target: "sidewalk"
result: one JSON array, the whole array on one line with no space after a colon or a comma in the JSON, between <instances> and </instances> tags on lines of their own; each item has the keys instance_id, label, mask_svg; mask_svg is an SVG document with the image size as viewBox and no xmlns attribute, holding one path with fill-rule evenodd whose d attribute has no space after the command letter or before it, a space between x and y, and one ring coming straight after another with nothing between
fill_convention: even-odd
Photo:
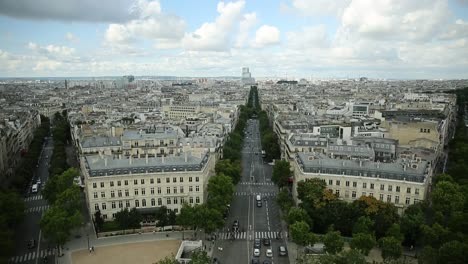
<instances>
[{"instance_id":1,"label":"sidewalk","mask_svg":"<svg viewBox=\"0 0 468 264\"><path fill-rule=\"evenodd\" d=\"M68 242L64 245L62 253L65 255L58 257L57 263L62 264L72 264L72 260L71 256L72 252L80 250L85 250L89 248L90 247L94 247L97 251L99 247L117 245L133 243L140 242L146 242L162 240L182 240L182 232L177 231L173 231L149 233L123 235L119 236L104 237L98 238L94 235L94 230L89 226L84 227L86 228L82 228L81 237L76 238L74 237ZM186 230L185 234L185 238L189 238L190 234ZM89 247L88 246L88 236L89 238ZM89 236L85 235L89 233ZM169 234L169 236L165 235Z\"/></svg>"}]
</instances>

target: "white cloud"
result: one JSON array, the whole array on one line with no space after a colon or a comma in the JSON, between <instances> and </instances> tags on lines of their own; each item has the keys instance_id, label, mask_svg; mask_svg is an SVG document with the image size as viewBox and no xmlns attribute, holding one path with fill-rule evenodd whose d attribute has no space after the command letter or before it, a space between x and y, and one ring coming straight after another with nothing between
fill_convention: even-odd
<instances>
[{"instance_id":1,"label":"white cloud","mask_svg":"<svg viewBox=\"0 0 468 264\"><path fill-rule=\"evenodd\" d=\"M267 25L263 25L256 31L255 38L252 44L253 47L259 48L270 45L277 44L280 42L280 32L277 27Z\"/></svg>"},{"instance_id":2,"label":"white cloud","mask_svg":"<svg viewBox=\"0 0 468 264\"><path fill-rule=\"evenodd\" d=\"M35 65L32 70L34 71L49 72L58 70L63 64L62 62L51 60L46 60L42 61L38 61Z\"/></svg>"},{"instance_id":3,"label":"white cloud","mask_svg":"<svg viewBox=\"0 0 468 264\"><path fill-rule=\"evenodd\" d=\"M244 14L243 18L240 22L239 27L239 34L238 34L235 46L238 47L243 47L246 43L249 37L250 31L257 22L257 17L255 12L251 13Z\"/></svg>"},{"instance_id":4,"label":"white cloud","mask_svg":"<svg viewBox=\"0 0 468 264\"><path fill-rule=\"evenodd\" d=\"M188 50L202 50L221 51L228 50L231 45L231 38L235 28L235 26L241 17L241 13L244 8L245 4L244 0L226 3L222 2L218 3L217 10L219 14L214 22L207 22L192 33L187 33L183 39L183 46Z\"/></svg>"},{"instance_id":5,"label":"white cloud","mask_svg":"<svg viewBox=\"0 0 468 264\"><path fill-rule=\"evenodd\" d=\"M286 33L287 43L288 47L293 49L297 49L302 50L300 49L319 48L324 48L330 45L330 41L327 34L327 30L326 26L322 24L323 25L304 27L301 31L297 32L290 32Z\"/></svg>"},{"instance_id":6,"label":"white cloud","mask_svg":"<svg viewBox=\"0 0 468 264\"><path fill-rule=\"evenodd\" d=\"M290 13L294 12L310 16L323 16L328 15L337 16L341 14L344 8L348 5L351 0L312 0L314 1L308 0L292 0L292 5ZM289 6L283 5L282 9L290 9Z\"/></svg>"},{"instance_id":7,"label":"white cloud","mask_svg":"<svg viewBox=\"0 0 468 264\"><path fill-rule=\"evenodd\" d=\"M54 45L41 46L35 43L31 42L29 42L27 46L28 49L35 51L42 55L44 55L50 57L64 58L69 57L74 55L75 51L75 49L70 47Z\"/></svg>"},{"instance_id":8,"label":"white cloud","mask_svg":"<svg viewBox=\"0 0 468 264\"><path fill-rule=\"evenodd\" d=\"M73 34L71 32L67 32L65 36L65 39L70 42L79 42L79 38L78 38Z\"/></svg>"}]
</instances>

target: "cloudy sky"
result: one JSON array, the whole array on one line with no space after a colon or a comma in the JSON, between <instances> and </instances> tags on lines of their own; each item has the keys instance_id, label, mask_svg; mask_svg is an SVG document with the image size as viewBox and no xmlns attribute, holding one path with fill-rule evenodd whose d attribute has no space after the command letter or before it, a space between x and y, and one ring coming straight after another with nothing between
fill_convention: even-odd
<instances>
[{"instance_id":1,"label":"cloudy sky","mask_svg":"<svg viewBox=\"0 0 468 264\"><path fill-rule=\"evenodd\" d=\"M249 66L254 76L298 78L302 77L311 78L358 77L414 79L419 78L468 78L468 0L242 0L230 2L207 0L33 0L0 0L0 77L79 76L162 75L191 76L239 76L243 66Z\"/></svg>"}]
</instances>

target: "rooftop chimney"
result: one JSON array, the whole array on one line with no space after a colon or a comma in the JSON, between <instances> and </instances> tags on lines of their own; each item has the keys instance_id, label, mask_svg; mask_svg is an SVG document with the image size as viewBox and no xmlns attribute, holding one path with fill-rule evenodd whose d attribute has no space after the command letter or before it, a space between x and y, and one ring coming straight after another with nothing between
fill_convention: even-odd
<instances>
[{"instance_id":1,"label":"rooftop chimney","mask_svg":"<svg viewBox=\"0 0 468 264\"><path fill-rule=\"evenodd\" d=\"M107 158L104 159L105 167L107 167Z\"/></svg>"},{"instance_id":2,"label":"rooftop chimney","mask_svg":"<svg viewBox=\"0 0 468 264\"><path fill-rule=\"evenodd\" d=\"M132 155L130 155L129 159L129 163L131 166L132 162Z\"/></svg>"},{"instance_id":3,"label":"rooftop chimney","mask_svg":"<svg viewBox=\"0 0 468 264\"><path fill-rule=\"evenodd\" d=\"M362 160L359 161L359 166L362 167Z\"/></svg>"},{"instance_id":4,"label":"rooftop chimney","mask_svg":"<svg viewBox=\"0 0 468 264\"><path fill-rule=\"evenodd\" d=\"M187 164L188 158L188 153L187 152L183 153L185 154L185 161Z\"/></svg>"},{"instance_id":5,"label":"rooftop chimney","mask_svg":"<svg viewBox=\"0 0 468 264\"><path fill-rule=\"evenodd\" d=\"M145 159L146 157L146 164L148 164L148 155L147 153Z\"/></svg>"},{"instance_id":6,"label":"rooftop chimney","mask_svg":"<svg viewBox=\"0 0 468 264\"><path fill-rule=\"evenodd\" d=\"M162 156L162 163L164 164L165 163L164 156L163 154Z\"/></svg>"}]
</instances>

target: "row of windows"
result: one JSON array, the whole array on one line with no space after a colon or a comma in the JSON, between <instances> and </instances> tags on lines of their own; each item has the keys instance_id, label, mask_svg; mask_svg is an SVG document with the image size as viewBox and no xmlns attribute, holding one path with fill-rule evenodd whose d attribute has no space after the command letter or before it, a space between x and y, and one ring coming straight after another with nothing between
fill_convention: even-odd
<instances>
[{"instance_id":1,"label":"row of windows","mask_svg":"<svg viewBox=\"0 0 468 264\"><path fill-rule=\"evenodd\" d=\"M173 188L172 186L172 193L175 194L180 193L184 193L184 186L180 186L178 187L174 186ZM151 186L150 191L150 195L154 195L156 189L157 194L162 194L162 188L160 187L155 188ZM117 195L118 197L122 197L123 191L124 191L126 197L130 196L129 195L129 189L124 189L126 190L121 190L117 190ZM142 188L140 189L134 189L134 195L139 195L141 189L141 195L146 195L146 188ZM114 198L116 194L115 190L111 190L110 193L110 198ZM167 187L166 189L166 193L164 194L171 194L171 187ZM103 191L99 194L101 194L101 198L105 198L107 193ZM196 192L200 192L200 186L196 185L198 186L195 186L195 190ZM193 192L193 186L189 186L188 190L189 192ZM93 195L94 198L98 198L98 192L94 192Z\"/></svg>"},{"instance_id":2,"label":"row of windows","mask_svg":"<svg viewBox=\"0 0 468 264\"><path fill-rule=\"evenodd\" d=\"M420 133L430 133L430 129L420 128Z\"/></svg>"},{"instance_id":3,"label":"row of windows","mask_svg":"<svg viewBox=\"0 0 468 264\"><path fill-rule=\"evenodd\" d=\"M116 183L117 186L122 186L122 181L125 186L129 185L129 180L125 180L123 181L120 180L115 182L110 180L109 185L110 187L114 187ZM177 181L177 177L172 177L172 182L175 183L180 182L178 183L183 183L184 181L184 177L179 177L179 181ZM170 183L171 181L170 177L166 177L165 179L166 183ZM154 184L155 180L152 178L148 180L150 184ZM138 185L138 179L134 179L133 181L133 185ZM105 187L105 182L100 182L100 187L103 188ZM161 178L156 178L156 181L159 185L161 182ZM200 181L199 176L195 177L195 182L199 182ZM188 182L193 182L193 177L188 177ZM140 179L140 184L145 184L145 179ZM97 184L95 181L93 184L93 188L97 188Z\"/></svg>"},{"instance_id":4,"label":"row of windows","mask_svg":"<svg viewBox=\"0 0 468 264\"><path fill-rule=\"evenodd\" d=\"M150 206L152 207L175 204L182 204L186 202L184 197L173 197L171 198L167 197L164 204L162 198L148 200L148 204L146 199L142 199L141 202L137 199L132 202L128 200L124 201L113 201L109 203L105 203L98 204L100 203L95 203L94 206L95 211L102 210L107 210L108 204L110 204L110 209L114 209L118 208L120 209L124 208L124 202L125 204L125 209L133 206L137 208ZM199 204L200 202L200 197L189 197L188 201L189 205L194 203Z\"/></svg>"},{"instance_id":5,"label":"row of windows","mask_svg":"<svg viewBox=\"0 0 468 264\"><path fill-rule=\"evenodd\" d=\"M400 197L397 195L394 196L394 200L393 202L396 204L400 204ZM352 191L351 193L351 197L352 199L356 199L357 197L357 195L356 191ZM387 195L386 199L386 203L387 202L391 203L392 201L392 195ZM405 201L405 205L409 205L411 201L411 197L407 197ZM384 201L384 194L380 194L379 196L379 200L382 201ZM335 190L335 195L338 197L340 197L340 190ZM345 191L344 197L347 198L349 198L349 191ZM413 203L415 203L419 202L419 199L414 198ZM374 197L374 193L370 193L368 194L370 197ZM367 194L366 192L362 192L362 196L367 196Z\"/></svg>"},{"instance_id":6,"label":"row of windows","mask_svg":"<svg viewBox=\"0 0 468 264\"><path fill-rule=\"evenodd\" d=\"M369 183L364 182L363 184L362 182L362 188L365 189L368 187L372 190L379 186L378 185L377 183L377 187L374 183L367 184ZM412 193L412 188L407 186L406 191L407 195ZM380 184L379 188L380 188L381 192L385 190L385 184ZM387 191L393 191L393 185L387 185ZM417 195L420 193L419 188L414 188L414 194ZM358 183L354 181L353 180L352 185L353 188L357 188ZM335 184L336 186L340 186L341 182L340 180L335 180ZM395 190L396 192L400 192L401 190L400 186L395 186ZM345 181L345 185L346 187L350 187L351 182L349 181ZM333 180L328 180L328 185L333 185Z\"/></svg>"}]
</instances>

